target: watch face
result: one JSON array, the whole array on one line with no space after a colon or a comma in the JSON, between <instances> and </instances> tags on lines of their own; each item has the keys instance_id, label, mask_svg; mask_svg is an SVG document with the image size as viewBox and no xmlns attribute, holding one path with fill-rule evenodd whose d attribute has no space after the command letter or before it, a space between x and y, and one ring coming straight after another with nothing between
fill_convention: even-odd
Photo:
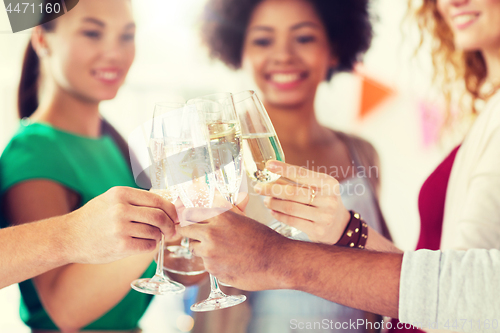
<instances>
[{"instance_id":1,"label":"watch face","mask_svg":"<svg viewBox=\"0 0 500 333\"><path fill-rule=\"evenodd\" d=\"M35 26L46 23L54 19L63 15L68 11L74 8L78 4L79 0L3 0L12 30L14 33L35 27Z\"/></svg>"}]
</instances>

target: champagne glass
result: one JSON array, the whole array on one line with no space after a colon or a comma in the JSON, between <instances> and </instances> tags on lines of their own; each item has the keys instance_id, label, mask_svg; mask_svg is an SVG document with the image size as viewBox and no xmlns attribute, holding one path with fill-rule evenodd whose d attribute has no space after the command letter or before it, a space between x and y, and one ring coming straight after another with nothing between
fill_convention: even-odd
<instances>
[{"instance_id":1,"label":"champagne glass","mask_svg":"<svg viewBox=\"0 0 500 333\"><path fill-rule=\"evenodd\" d=\"M194 108L185 107L182 112L171 112L164 118L163 127L167 157L167 170L169 177L178 187L181 200L185 207L211 207L215 190L211 165L208 150L208 136L203 119ZM189 248L189 239L184 237L180 246L171 246L167 248L169 261L169 265L164 268L168 271L183 275L197 275L205 272L202 258L193 255Z\"/></svg>"},{"instance_id":2,"label":"champagne glass","mask_svg":"<svg viewBox=\"0 0 500 333\"><path fill-rule=\"evenodd\" d=\"M241 138L241 132L239 120L234 107L231 93L220 93L206 96L188 101L188 105L194 105L204 114L210 137L210 145L215 176L218 190L231 204L235 204L241 183L243 170L242 165Z\"/></svg>"},{"instance_id":3,"label":"champagne glass","mask_svg":"<svg viewBox=\"0 0 500 333\"><path fill-rule=\"evenodd\" d=\"M177 198L176 187L167 187L167 180L164 173L165 167L164 163L165 159L164 141L162 137L158 135L162 120L155 107L155 113L152 122L153 126L148 149L151 161L150 174L152 187L151 191L158 194L166 196L173 202ZM157 263L156 274L151 278L146 278L134 280L130 286L135 290L144 293L156 295L161 295L173 293L179 293L184 291L185 287L181 284L171 280L165 275L163 270L164 252L164 236L162 233L160 244Z\"/></svg>"},{"instance_id":4,"label":"champagne glass","mask_svg":"<svg viewBox=\"0 0 500 333\"><path fill-rule=\"evenodd\" d=\"M243 159L248 176L255 181L264 183L277 181L279 179L296 186L308 187L274 173L266 169L266 162L270 160L276 160L285 162L285 156L272 123L262 103L254 91L248 90L235 94L233 97L236 111L240 120L243 142ZM278 221L269 226L274 230L287 237L293 237L301 233L301 231Z\"/></svg>"},{"instance_id":5,"label":"champagne glass","mask_svg":"<svg viewBox=\"0 0 500 333\"><path fill-rule=\"evenodd\" d=\"M211 207L210 194L205 199L205 203L203 204L204 197L200 194L196 199L188 200L185 193L193 188L192 179L185 177L189 175L190 161L189 156L186 156L186 151L193 149L201 143L197 137L196 126L202 126L197 124L193 114L186 109L185 104L173 103L157 103L155 109L155 113L160 120L156 122L157 127L153 127L153 135L156 140L162 140L164 152L163 169L163 176L169 185L168 188L172 194L170 197L174 203L179 196L186 207L202 206L207 207ZM206 272L202 258L194 256L189 248L189 238L183 237L180 246L176 245L169 246L165 248L165 252L164 269L172 273L183 275L197 275ZM187 161L182 161L183 157L187 157ZM181 173L186 171L186 175Z\"/></svg>"},{"instance_id":6,"label":"champagne glass","mask_svg":"<svg viewBox=\"0 0 500 333\"><path fill-rule=\"evenodd\" d=\"M242 181L242 168L241 135L240 124L234 108L234 104L230 93L221 93L206 96L196 99L188 101L188 105L194 105L196 109L203 113L208 131L210 143L210 155L214 173L215 182L219 191L231 204L235 204L237 195ZM220 290L218 278L210 274L211 291L208 298L191 306L191 310L197 312L209 311L226 308L240 304L246 300L246 296L242 295L226 295Z\"/></svg>"}]
</instances>

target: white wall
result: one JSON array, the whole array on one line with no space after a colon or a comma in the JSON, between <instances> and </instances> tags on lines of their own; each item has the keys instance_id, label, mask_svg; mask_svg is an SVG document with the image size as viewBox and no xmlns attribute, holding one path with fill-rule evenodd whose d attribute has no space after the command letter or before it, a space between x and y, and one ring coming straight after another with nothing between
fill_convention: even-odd
<instances>
[{"instance_id":1,"label":"white wall","mask_svg":"<svg viewBox=\"0 0 500 333\"><path fill-rule=\"evenodd\" d=\"M378 150L381 158L383 187L382 206L397 245L404 249L411 249L415 246L419 230L417 200L419 187L450 147L439 147L423 148L416 103L421 98L431 96L434 92L430 87L430 63L427 57L410 58L416 41L414 29L403 38L400 32L401 22L406 9L406 1L396 0L379 0L374 2L374 10L381 20L376 25L376 37L370 50L365 59L365 70L395 89L399 93L364 121L356 120L360 82L356 76L348 74L338 75L332 82L321 87L317 100L318 116L322 122L332 127L355 132L371 141ZM196 20L204 0L142 0L133 2L139 29L137 37L137 58L126 84L116 99L103 105L103 113L126 135L140 122L151 116L153 103L168 94L184 94L186 98L214 91L235 91L254 88L243 74L231 72L221 64L210 61L198 43ZM1 32L10 30L5 12L0 8L0 151L16 129L15 91L20 70L21 56L29 35L25 33L14 34ZM0 292L0 332L17 332L17 292L14 286Z\"/></svg>"}]
</instances>

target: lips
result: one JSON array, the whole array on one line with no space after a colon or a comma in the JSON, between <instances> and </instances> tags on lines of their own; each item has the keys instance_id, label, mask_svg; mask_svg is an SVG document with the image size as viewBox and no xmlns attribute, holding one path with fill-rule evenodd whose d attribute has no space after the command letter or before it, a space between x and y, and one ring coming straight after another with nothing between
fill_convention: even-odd
<instances>
[{"instance_id":1,"label":"lips","mask_svg":"<svg viewBox=\"0 0 500 333\"><path fill-rule=\"evenodd\" d=\"M267 81L272 84L279 88L286 89L293 88L299 85L307 76L307 72L276 72L274 73L270 73L265 76Z\"/></svg>"},{"instance_id":2,"label":"lips","mask_svg":"<svg viewBox=\"0 0 500 333\"><path fill-rule=\"evenodd\" d=\"M452 20L455 25L458 29L461 29L467 27L476 21L479 16L479 13L462 13L464 14L460 14L453 16Z\"/></svg>"},{"instance_id":3,"label":"lips","mask_svg":"<svg viewBox=\"0 0 500 333\"><path fill-rule=\"evenodd\" d=\"M100 81L108 84L112 84L117 82L120 80L121 76L121 71L117 69L97 69L92 71L92 76Z\"/></svg>"}]
</instances>

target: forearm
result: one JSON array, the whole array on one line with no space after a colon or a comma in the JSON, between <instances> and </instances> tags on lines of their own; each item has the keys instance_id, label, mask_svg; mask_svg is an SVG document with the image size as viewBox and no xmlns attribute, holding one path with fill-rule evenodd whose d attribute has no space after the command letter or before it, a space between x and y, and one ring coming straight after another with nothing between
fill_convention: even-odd
<instances>
[{"instance_id":1,"label":"forearm","mask_svg":"<svg viewBox=\"0 0 500 333\"><path fill-rule=\"evenodd\" d=\"M390 241L377 232L371 228L369 228L368 233L368 238L366 244L366 249L372 251L382 252L397 253L401 254L404 252L399 249Z\"/></svg>"},{"instance_id":2,"label":"forearm","mask_svg":"<svg viewBox=\"0 0 500 333\"><path fill-rule=\"evenodd\" d=\"M9 285L20 282L33 277L60 266L67 264L71 261L71 250L67 243L66 239L62 237L61 226L66 223L66 217L62 216L41 221L8 228L0 230L0 268L0 289Z\"/></svg>"},{"instance_id":3,"label":"forearm","mask_svg":"<svg viewBox=\"0 0 500 333\"><path fill-rule=\"evenodd\" d=\"M153 254L145 254L120 260L109 264L101 265L72 264L44 274L35 278L35 282L41 301L55 324L62 330L77 330L91 323L106 313L122 300L130 290L130 282L140 277L150 264L153 257Z\"/></svg>"},{"instance_id":4,"label":"forearm","mask_svg":"<svg viewBox=\"0 0 500 333\"><path fill-rule=\"evenodd\" d=\"M286 288L301 290L343 305L364 310L371 312L394 317L398 317L399 288L402 254L388 253L380 253L333 246L291 241L280 252L282 256L279 260L280 264L274 272L278 280L285 281Z\"/></svg>"}]
</instances>

